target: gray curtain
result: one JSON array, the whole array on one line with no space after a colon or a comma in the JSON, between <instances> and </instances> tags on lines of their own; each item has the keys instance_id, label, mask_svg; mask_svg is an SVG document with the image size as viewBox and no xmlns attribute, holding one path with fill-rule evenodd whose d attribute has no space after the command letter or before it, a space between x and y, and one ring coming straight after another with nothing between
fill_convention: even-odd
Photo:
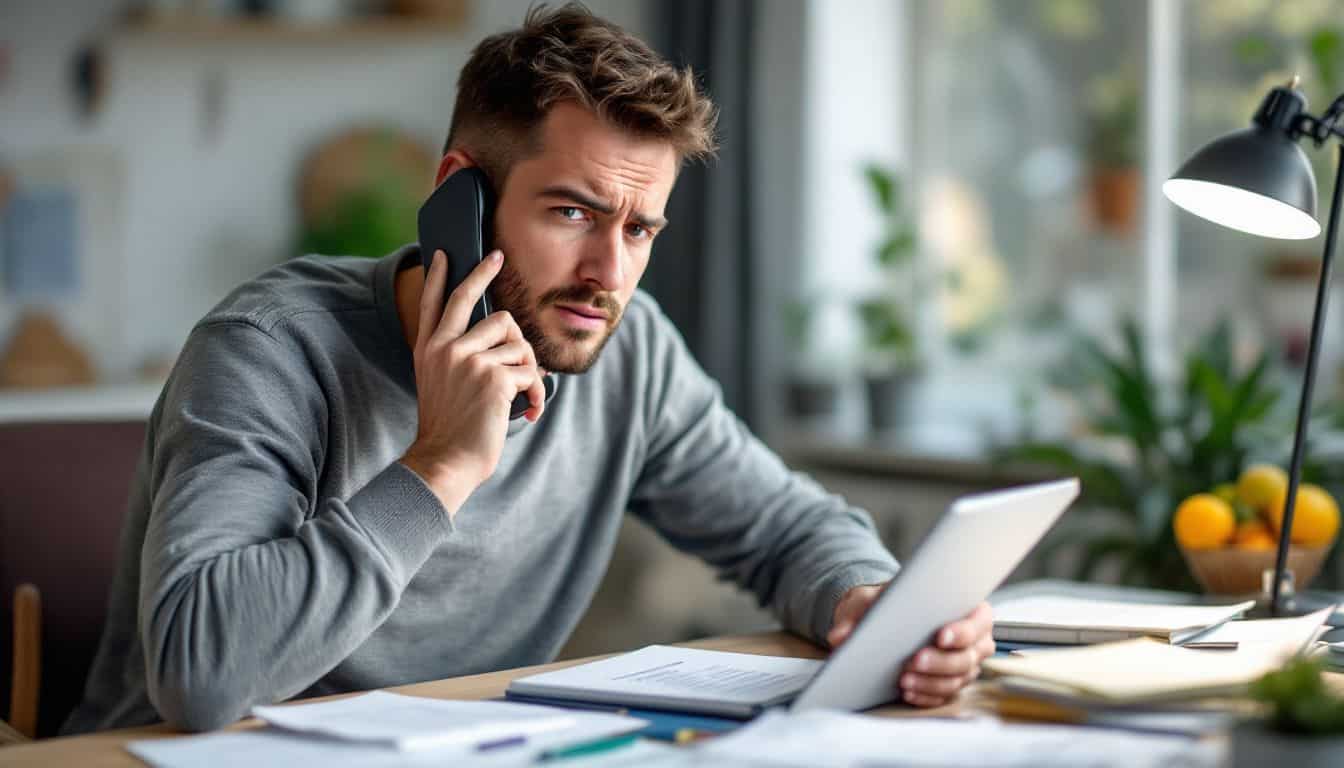
<instances>
[{"instance_id":1,"label":"gray curtain","mask_svg":"<svg viewBox=\"0 0 1344 768\"><path fill-rule=\"evenodd\" d=\"M653 44L674 63L691 66L719 108L719 156L707 164L688 164L682 171L666 209L671 226L659 236L642 285L653 294L682 333L696 359L722 386L725 402L748 424L755 425L761 415L751 399L754 359L751 342L754 295L751 206L753 112L752 103L755 0L653 0L650 16L655 26Z\"/></svg>"}]
</instances>

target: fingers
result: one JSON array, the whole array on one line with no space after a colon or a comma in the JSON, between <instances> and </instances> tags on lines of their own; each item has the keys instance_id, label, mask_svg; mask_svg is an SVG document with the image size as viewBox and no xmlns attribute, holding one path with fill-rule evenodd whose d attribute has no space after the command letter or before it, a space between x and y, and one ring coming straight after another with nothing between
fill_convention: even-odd
<instances>
[{"instance_id":1,"label":"fingers","mask_svg":"<svg viewBox=\"0 0 1344 768\"><path fill-rule=\"evenodd\" d=\"M835 624L827 635L826 640L829 646L835 648L841 645L851 634L856 624L851 621L846 620Z\"/></svg>"},{"instance_id":2,"label":"fingers","mask_svg":"<svg viewBox=\"0 0 1344 768\"><path fill-rule=\"evenodd\" d=\"M433 321L439 314L447 269L446 256L442 250L436 250L434 254L421 292L417 327L416 344L417 349L422 348L438 325Z\"/></svg>"},{"instance_id":3,"label":"fingers","mask_svg":"<svg viewBox=\"0 0 1344 768\"><path fill-rule=\"evenodd\" d=\"M521 329L508 311L498 311L492 313L463 334L453 337L445 330L436 336L436 341L440 340L453 346L454 353L464 358L472 356L503 344L525 341Z\"/></svg>"},{"instance_id":4,"label":"fingers","mask_svg":"<svg viewBox=\"0 0 1344 768\"><path fill-rule=\"evenodd\" d=\"M987 603L981 603L974 611L965 618L945 625L936 635L936 644L940 649L963 649L972 647L984 636L992 634L992 611Z\"/></svg>"},{"instance_id":5,"label":"fingers","mask_svg":"<svg viewBox=\"0 0 1344 768\"><path fill-rule=\"evenodd\" d=\"M836 607L831 630L827 633L826 641L833 648L837 647L847 639L885 588L886 584L878 585L863 585L855 587L846 592Z\"/></svg>"},{"instance_id":6,"label":"fingers","mask_svg":"<svg viewBox=\"0 0 1344 768\"><path fill-rule=\"evenodd\" d=\"M907 672L939 677L963 677L977 670L982 657L975 648L950 651L926 647L913 655L904 667Z\"/></svg>"},{"instance_id":7,"label":"fingers","mask_svg":"<svg viewBox=\"0 0 1344 768\"><path fill-rule=\"evenodd\" d=\"M954 699L965 686L974 681L974 677L940 677L906 673L901 676L899 683L901 699L912 705L920 707L932 707L941 706Z\"/></svg>"},{"instance_id":8,"label":"fingers","mask_svg":"<svg viewBox=\"0 0 1344 768\"><path fill-rule=\"evenodd\" d=\"M437 331L447 334L449 338L455 338L462 335L466 332L472 309L484 294L490 283L498 273L502 263L502 251L494 250L485 257L448 296Z\"/></svg>"}]
</instances>

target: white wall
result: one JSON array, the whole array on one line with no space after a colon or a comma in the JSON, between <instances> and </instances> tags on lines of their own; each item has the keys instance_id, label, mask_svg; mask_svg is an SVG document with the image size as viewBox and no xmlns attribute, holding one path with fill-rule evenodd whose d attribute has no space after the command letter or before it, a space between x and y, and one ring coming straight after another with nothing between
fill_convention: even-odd
<instances>
[{"instance_id":1,"label":"white wall","mask_svg":"<svg viewBox=\"0 0 1344 768\"><path fill-rule=\"evenodd\" d=\"M378 121L400 126L435 149L442 143L450 115L456 75L474 43L483 35L518 24L532 0L480 0L461 34L407 41L307 44L215 42L192 46L117 39L107 48L110 74L105 104L93 123L85 127L75 118L67 85L70 59L79 44L107 28L123 3L106 0L26 0L0 8L0 41L9 48L9 75L0 85L0 162L30 176L56 165L55 176L74 176L82 188L96 188L93 198L103 220L95 243L85 225L82 258L85 297L59 305L65 322L93 353L110 380L128 377L146 356L175 353L194 322L236 284L283 258L296 222L295 179L302 158L315 142L358 121ZM588 6L639 35L645 32L646 14L641 0L598 0ZM212 77L223 85L220 129L211 139L202 128L202 84ZM13 301L0 298L0 338L7 337L17 309Z\"/></svg>"},{"instance_id":2,"label":"white wall","mask_svg":"<svg viewBox=\"0 0 1344 768\"><path fill-rule=\"evenodd\" d=\"M882 233L881 220L859 169L867 161L881 161L904 173L909 170L907 96L910 80L906 39L906 3L898 0L848 0L844 3L808 0L805 53L806 93L803 153L803 284L813 291L837 297L855 297L870 291L878 278L872 252ZM831 350L854 350L859 345L858 329L847 301L829 308L818 330Z\"/></svg>"}]
</instances>

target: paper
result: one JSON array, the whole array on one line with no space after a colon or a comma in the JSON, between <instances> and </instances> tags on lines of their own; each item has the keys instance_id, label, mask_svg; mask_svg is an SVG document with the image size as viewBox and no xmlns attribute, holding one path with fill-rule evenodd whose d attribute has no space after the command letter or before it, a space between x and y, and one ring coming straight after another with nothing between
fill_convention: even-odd
<instances>
[{"instance_id":1,"label":"paper","mask_svg":"<svg viewBox=\"0 0 1344 768\"><path fill-rule=\"evenodd\" d=\"M553 708L489 701L448 701L376 691L343 699L310 704L253 707L252 714L271 725L290 730L346 740L385 744L404 750L449 746L477 746L508 738L524 737L571 728L576 723L569 712Z\"/></svg>"},{"instance_id":2,"label":"paper","mask_svg":"<svg viewBox=\"0 0 1344 768\"><path fill-rule=\"evenodd\" d=\"M965 721L918 718L881 718L817 710L794 714L769 713L741 730L696 747L705 756L757 761L771 765L817 768L860 766L1126 766L1216 766L1224 758L1220 746L1182 737L1143 735L1088 727L1004 724L988 718Z\"/></svg>"},{"instance_id":3,"label":"paper","mask_svg":"<svg viewBox=\"0 0 1344 768\"><path fill-rule=\"evenodd\" d=\"M805 686L820 667L822 661L664 646L649 646L641 650L590 663L520 679L511 684L509 692L527 695L592 698L596 695L610 701L632 705L654 699L710 700L750 705L788 700Z\"/></svg>"},{"instance_id":4,"label":"paper","mask_svg":"<svg viewBox=\"0 0 1344 768\"><path fill-rule=\"evenodd\" d=\"M350 766L354 768L380 768L395 766L437 766L469 764L476 766L530 765L544 751L637 731L647 723L643 720L612 714L592 712L572 712L573 724L564 730L535 734L518 745L480 751L473 746L442 746L407 752L387 746L354 742L269 728L222 732L196 736L138 741L127 744L128 751L157 768L292 768L296 766ZM614 758L627 752L622 748L605 754ZM475 706L494 702L451 702ZM648 755L649 751L641 748L627 753Z\"/></svg>"},{"instance_id":5,"label":"paper","mask_svg":"<svg viewBox=\"0 0 1344 768\"><path fill-rule=\"evenodd\" d=\"M1245 643L1266 642L1282 644L1289 652L1299 651L1309 646L1324 629L1324 623L1334 612L1334 606L1303 616L1290 618L1230 621L1194 638L1195 642L1230 642Z\"/></svg>"},{"instance_id":6,"label":"paper","mask_svg":"<svg viewBox=\"0 0 1344 768\"><path fill-rule=\"evenodd\" d=\"M1199 606L1132 603L1057 596L1034 596L1010 600L994 606L994 618L996 633L1001 629L1028 628L1127 632L1165 637L1186 630L1218 624L1253 607L1254 601L1218 606Z\"/></svg>"},{"instance_id":7,"label":"paper","mask_svg":"<svg viewBox=\"0 0 1344 768\"><path fill-rule=\"evenodd\" d=\"M1023 656L994 657L981 663L985 669L999 675L1020 677L1052 684L1076 691L1082 697L1115 704L1238 692L1253 680L1282 664L1288 655L1283 644L1272 642L1244 642L1235 651L1215 651L1180 648L1146 638L1121 642L1033 653Z\"/></svg>"}]
</instances>

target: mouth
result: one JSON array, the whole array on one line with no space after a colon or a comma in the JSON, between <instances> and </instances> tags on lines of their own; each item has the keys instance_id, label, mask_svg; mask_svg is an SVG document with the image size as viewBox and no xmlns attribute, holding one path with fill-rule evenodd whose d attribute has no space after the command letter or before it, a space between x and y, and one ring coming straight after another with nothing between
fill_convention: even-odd
<instances>
[{"instance_id":1,"label":"mouth","mask_svg":"<svg viewBox=\"0 0 1344 768\"><path fill-rule=\"evenodd\" d=\"M596 330L606 327L610 317L605 311L588 305L579 305L558 304L554 305L563 322L571 326L587 330Z\"/></svg>"}]
</instances>

